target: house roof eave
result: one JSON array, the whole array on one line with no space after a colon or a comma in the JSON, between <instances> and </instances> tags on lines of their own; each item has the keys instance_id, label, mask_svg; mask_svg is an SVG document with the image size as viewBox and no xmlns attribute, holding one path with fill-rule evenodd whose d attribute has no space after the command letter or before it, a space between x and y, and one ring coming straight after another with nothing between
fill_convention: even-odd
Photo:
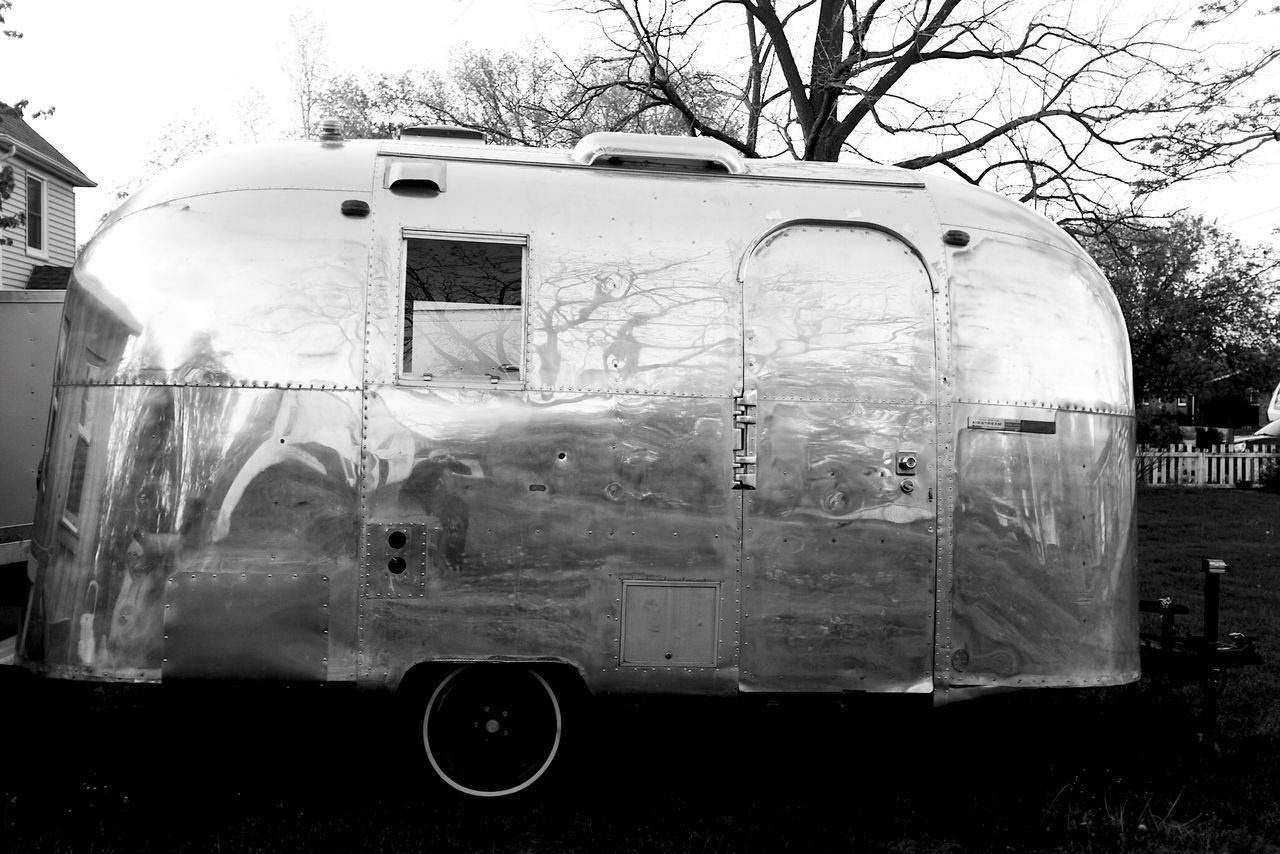
<instances>
[{"instance_id":1,"label":"house roof eave","mask_svg":"<svg viewBox=\"0 0 1280 854\"><path fill-rule=\"evenodd\" d=\"M25 161L66 180L76 187L91 188L98 185L78 169L62 164L6 134L0 133L0 145L10 150L8 154L0 155L0 160L16 159Z\"/></svg>"}]
</instances>

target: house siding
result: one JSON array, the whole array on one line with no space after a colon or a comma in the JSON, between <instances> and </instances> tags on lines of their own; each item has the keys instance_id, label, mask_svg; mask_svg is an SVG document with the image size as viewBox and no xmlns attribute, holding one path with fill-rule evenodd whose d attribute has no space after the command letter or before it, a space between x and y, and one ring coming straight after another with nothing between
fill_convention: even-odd
<instances>
[{"instance_id":1,"label":"house siding","mask_svg":"<svg viewBox=\"0 0 1280 854\"><path fill-rule=\"evenodd\" d=\"M73 187L66 181L15 159L11 164L14 168L14 185L12 194L3 207L8 214L24 211L26 204L26 178L29 173L45 181L47 194L45 231L48 259L27 255L25 227L19 226L6 230L3 235L13 240L13 245L0 247L3 259L0 269L0 285L7 289L26 287L32 268L37 265L72 266L75 255L75 208Z\"/></svg>"}]
</instances>

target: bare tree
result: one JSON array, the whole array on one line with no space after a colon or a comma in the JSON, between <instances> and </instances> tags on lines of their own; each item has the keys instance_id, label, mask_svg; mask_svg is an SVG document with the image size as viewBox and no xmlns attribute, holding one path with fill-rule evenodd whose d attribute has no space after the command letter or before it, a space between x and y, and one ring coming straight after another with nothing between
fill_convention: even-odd
<instances>
[{"instance_id":1,"label":"bare tree","mask_svg":"<svg viewBox=\"0 0 1280 854\"><path fill-rule=\"evenodd\" d=\"M1260 146L1280 139L1280 95L1250 95L1254 78L1280 56L1275 45L1254 50L1214 51L1222 31L1250 25L1251 0L1222 0L1179 9L1153 2L1140 9L1132 3L1079 4L1028 0L803 0L590 0L576 8L597 15L608 46L596 65L614 70L618 84L678 113L692 132L722 140L751 158L788 153L800 159L831 161L846 153L910 169L945 167L968 182L982 184L1036 205L1062 220L1086 223L1099 208L1122 206L1181 180L1225 170ZM1255 12L1253 34L1275 26L1274 8ZM719 96L712 109L696 93L709 91Z\"/></svg>"},{"instance_id":2,"label":"bare tree","mask_svg":"<svg viewBox=\"0 0 1280 854\"><path fill-rule=\"evenodd\" d=\"M255 86L249 85L244 87L242 94L237 98L235 112L237 129L236 137L255 144L267 141L273 137L274 133L270 104L262 91Z\"/></svg>"},{"instance_id":3,"label":"bare tree","mask_svg":"<svg viewBox=\"0 0 1280 854\"><path fill-rule=\"evenodd\" d=\"M393 137L406 122L397 112L397 105L402 96L402 89L405 84L402 77L390 76L367 80L349 72L329 79L318 100L318 116L323 119L335 119L341 122L347 136L354 138L377 139Z\"/></svg>"},{"instance_id":4,"label":"bare tree","mask_svg":"<svg viewBox=\"0 0 1280 854\"><path fill-rule=\"evenodd\" d=\"M113 194L117 203L122 202L148 182L177 165L193 157L210 152L237 139L222 137L211 120L192 109L186 116L177 118L165 124L157 137L150 142L144 164L129 181L115 188Z\"/></svg>"},{"instance_id":5,"label":"bare tree","mask_svg":"<svg viewBox=\"0 0 1280 854\"><path fill-rule=\"evenodd\" d=\"M387 75L364 81L348 74L332 80L319 100L325 115L341 119L351 136L386 137L407 124L442 123L482 130L492 142L528 146L567 146L593 131L608 130L663 134L686 134L693 131L683 114L621 79L618 70L594 55L569 59L532 44L518 52L494 52L465 47L454 52L446 70ZM690 97L709 113L715 114L724 99L718 93L692 82ZM726 126L733 126L731 116L722 117Z\"/></svg>"},{"instance_id":6,"label":"bare tree","mask_svg":"<svg viewBox=\"0 0 1280 854\"><path fill-rule=\"evenodd\" d=\"M325 24L315 19L309 10L297 10L290 15L289 26L292 40L288 47L287 61L284 70L289 80L298 122L297 136L306 139L313 134L316 122L320 119L318 106L328 83L328 68L326 56L327 36Z\"/></svg>"}]
</instances>

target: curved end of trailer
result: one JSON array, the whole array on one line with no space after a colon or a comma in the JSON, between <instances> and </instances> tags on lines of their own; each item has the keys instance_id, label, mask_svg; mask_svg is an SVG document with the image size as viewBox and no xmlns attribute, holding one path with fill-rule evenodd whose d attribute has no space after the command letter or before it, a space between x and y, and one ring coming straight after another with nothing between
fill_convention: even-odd
<instances>
[{"instance_id":1,"label":"curved end of trailer","mask_svg":"<svg viewBox=\"0 0 1280 854\"><path fill-rule=\"evenodd\" d=\"M1134 501L1135 439L1131 363L1127 331L1117 301L1099 268L1064 231L1020 204L952 182L931 182L943 229L963 229L968 243L948 247L954 464L949 496L951 525L942 532L952 563L939 580L939 627L935 661L936 682L941 689L1114 685L1138 679Z\"/></svg>"}]
</instances>

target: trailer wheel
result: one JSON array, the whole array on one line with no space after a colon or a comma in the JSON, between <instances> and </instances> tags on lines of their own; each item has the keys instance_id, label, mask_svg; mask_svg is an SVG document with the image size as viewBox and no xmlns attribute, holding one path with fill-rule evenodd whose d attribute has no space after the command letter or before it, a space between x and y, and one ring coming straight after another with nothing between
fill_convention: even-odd
<instances>
[{"instance_id":1,"label":"trailer wheel","mask_svg":"<svg viewBox=\"0 0 1280 854\"><path fill-rule=\"evenodd\" d=\"M498 797L516 794L532 786L545 776L561 752L563 719L560 700L550 683L536 670L522 666L485 664L460 666L447 674L435 687L425 705L422 721L423 742L428 763L440 780L460 792L476 797Z\"/></svg>"}]
</instances>

